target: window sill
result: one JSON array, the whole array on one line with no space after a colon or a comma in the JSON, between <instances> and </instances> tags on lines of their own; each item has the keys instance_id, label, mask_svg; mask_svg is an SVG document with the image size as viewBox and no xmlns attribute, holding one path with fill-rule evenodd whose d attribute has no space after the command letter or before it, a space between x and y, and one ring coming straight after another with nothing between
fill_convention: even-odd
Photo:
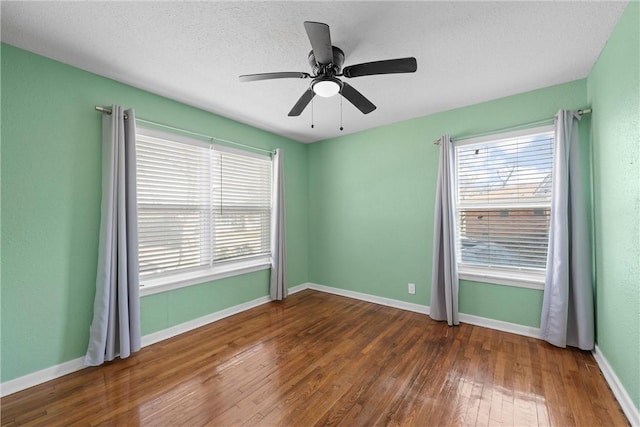
<instances>
[{"instance_id":1,"label":"window sill","mask_svg":"<svg viewBox=\"0 0 640 427\"><path fill-rule=\"evenodd\" d=\"M459 266L459 279L508 286L540 290L544 290L544 273L523 273L498 269L492 269L476 268L465 266Z\"/></svg>"},{"instance_id":2,"label":"window sill","mask_svg":"<svg viewBox=\"0 0 640 427\"><path fill-rule=\"evenodd\" d=\"M269 259L262 258L255 260L236 262L225 265L217 266L211 269L194 271L141 281L140 293L140 297L168 291L221 279L263 270L269 269L271 265Z\"/></svg>"}]
</instances>

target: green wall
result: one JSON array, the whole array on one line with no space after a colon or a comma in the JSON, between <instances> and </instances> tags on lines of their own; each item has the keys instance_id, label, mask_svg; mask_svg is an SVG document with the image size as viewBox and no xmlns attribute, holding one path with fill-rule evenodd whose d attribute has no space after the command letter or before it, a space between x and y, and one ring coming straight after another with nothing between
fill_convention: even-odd
<instances>
[{"instance_id":1,"label":"green wall","mask_svg":"<svg viewBox=\"0 0 640 427\"><path fill-rule=\"evenodd\" d=\"M286 198L288 285L292 286L307 282L307 146L131 87L4 44L1 48L2 136L3 147L1 163L2 194L1 347L1 380L5 381L82 356L86 350L94 296L100 210L100 160L101 114L94 110L95 105L119 104L136 107L137 116L268 149L279 147L284 149ZM141 298L142 326L144 335L268 294L268 270Z\"/></svg>"},{"instance_id":2,"label":"green wall","mask_svg":"<svg viewBox=\"0 0 640 427\"><path fill-rule=\"evenodd\" d=\"M309 278L310 282L429 306L435 189L437 172L438 147L432 143L446 132L454 138L550 118L561 108L580 108L587 105L586 81L582 80L489 102L423 117L312 144L308 150L309 172ZM460 310L465 313L529 326L538 327L543 293L536 290L462 281L460 288ZM407 282L416 283L416 295L407 294ZM581 126L583 134L588 135L588 124L586 120Z\"/></svg>"},{"instance_id":3,"label":"green wall","mask_svg":"<svg viewBox=\"0 0 640 427\"><path fill-rule=\"evenodd\" d=\"M640 408L640 107L640 56L640 3L630 2L588 78L588 96L593 109L592 118L593 156L594 161L595 229L597 302L597 341L600 349L611 365L637 407Z\"/></svg>"}]
</instances>

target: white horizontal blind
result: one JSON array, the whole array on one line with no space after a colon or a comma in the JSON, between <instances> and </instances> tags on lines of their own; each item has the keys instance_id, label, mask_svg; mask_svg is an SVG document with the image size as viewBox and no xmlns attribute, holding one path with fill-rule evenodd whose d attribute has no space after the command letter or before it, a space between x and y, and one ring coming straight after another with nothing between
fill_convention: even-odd
<instances>
[{"instance_id":1,"label":"white horizontal blind","mask_svg":"<svg viewBox=\"0 0 640 427\"><path fill-rule=\"evenodd\" d=\"M179 143L138 134L136 142L139 251L140 277L210 265L211 240L213 223L209 203L210 195L209 184L211 164L210 151L207 147Z\"/></svg>"},{"instance_id":2,"label":"white horizontal blind","mask_svg":"<svg viewBox=\"0 0 640 427\"><path fill-rule=\"evenodd\" d=\"M269 253L270 246L271 182L271 160L267 157L223 151L214 145L199 141L185 142L185 138L160 137L139 133L136 141L140 278L150 278L199 269L208 270L221 260L230 261Z\"/></svg>"},{"instance_id":3,"label":"white horizontal blind","mask_svg":"<svg viewBox=\"0 0 640 427\"><path fill-rule=\"evenodd\" d=\"M220 151L214 153L213 172L213 197L212 204L214 215L215 230L214 237L215 244L214 261L268 254L270 250L271 196L272 163L270 159L244 156L228 152Z\"/></svg>"},{"instance_id":4,"label":"white horizontal blind","mask_svg":"<svg viewBox=\"0 0 640 427\"><path fill-rule=\"evenodd\" d=\"M510 138L497 138L493 140L456 146L456 163L458 230L457 242L458 258L461 265L527 270L544 270L546 264L551 196L552 162L554 135L551 130Z\"/></svg>"}]
</instances>

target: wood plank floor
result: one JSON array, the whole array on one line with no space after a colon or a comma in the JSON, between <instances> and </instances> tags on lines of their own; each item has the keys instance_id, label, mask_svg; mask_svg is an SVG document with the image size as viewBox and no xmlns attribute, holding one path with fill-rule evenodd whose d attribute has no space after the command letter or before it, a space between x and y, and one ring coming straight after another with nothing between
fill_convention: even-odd
<instances>
[{"instance_id":1,"label":"wood plank floor","mask_svg":"<svg viewBox=\"0 0 640 427\"><path fill-rule=\"evenodd\" d=\"M290 296L285 302L266 304L146 348L130 358L86 369L1 399L2 425L142 425L163 426L186 425L281 425L300 426L323 425L367 426L372 425L497 425L622 426L628 424L590 353L567 349L559 349L538 340L464 324L454 328L429 320L428 316L309 290Z\"/></svg>"}]
</instances>

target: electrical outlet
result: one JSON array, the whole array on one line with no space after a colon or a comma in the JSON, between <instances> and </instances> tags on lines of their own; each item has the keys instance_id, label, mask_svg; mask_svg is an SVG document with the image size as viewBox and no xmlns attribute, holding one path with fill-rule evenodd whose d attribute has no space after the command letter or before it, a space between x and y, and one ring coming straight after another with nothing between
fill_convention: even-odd
<instances>
[{"instance_id":1,"label":"electrical outlet","mask_svg":"<svg viewBox=\"0 0 640 427\"><path fill-rule=\"evenodd\" d=\"M408 293L411 294L415 294L415 284L413 283L408 283Z\"/></svg>"}]
</instances>

